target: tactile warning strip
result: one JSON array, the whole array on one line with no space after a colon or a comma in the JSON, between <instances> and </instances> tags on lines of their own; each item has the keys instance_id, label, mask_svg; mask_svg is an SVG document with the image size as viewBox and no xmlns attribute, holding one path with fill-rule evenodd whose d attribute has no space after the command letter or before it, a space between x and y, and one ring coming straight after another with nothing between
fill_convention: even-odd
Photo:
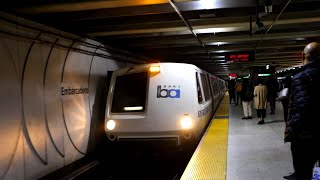
<instances>
[{"instance_id":1,"label":"tactile warning strip","mask_svg":"<svg viewBox=\"0 0 320 180\"><path fill-rule=\"evenodd\" d=\"M181 178L183 180L226 180L227 155L228 133L228 118L214 118L207 131L203 137L185 170ZM229 103L224 103L222 101L216 115L223 116L225 117L229 115ZM224 100L229 97L225 96ZM221 112L219 110L222 108Z\"/></svg>"},{"instance_id":2,"label":"tactile warning strip","mask_svg":"<svg viewBox=\"0 0 320 180\"><path fill-rule=\"evenodd\" d=\"M215 117L216 118L220 117L221 116L228 117L229 115L229 96L227 92L226 94L221 102L221 103L216 112Z\"/></svg>"}]
</instances>

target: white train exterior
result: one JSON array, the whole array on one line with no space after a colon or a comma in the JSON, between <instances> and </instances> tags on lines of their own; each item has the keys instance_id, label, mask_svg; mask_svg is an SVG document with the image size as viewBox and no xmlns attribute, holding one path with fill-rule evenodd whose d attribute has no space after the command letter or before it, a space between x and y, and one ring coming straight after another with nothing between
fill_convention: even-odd
<instances>
[{"instance_id":1,"label":"white train exterior","mask_svg":"<svg viewBox=\"0 0 320 180\"><path fill-rule=\"evenodd\" d=\"M210 120L214 111L217 107L226 90L225 82L217 77L206 72L193 65L177 63L159 63L153 64L140 65L121 69L113 72L110 84L106 109L105 122L105 131L110 141L124 141L129 140L133 141L146 140L173 140L179 145L190 140L189 139L199 137Z\"/></svg>"}]
</instances>

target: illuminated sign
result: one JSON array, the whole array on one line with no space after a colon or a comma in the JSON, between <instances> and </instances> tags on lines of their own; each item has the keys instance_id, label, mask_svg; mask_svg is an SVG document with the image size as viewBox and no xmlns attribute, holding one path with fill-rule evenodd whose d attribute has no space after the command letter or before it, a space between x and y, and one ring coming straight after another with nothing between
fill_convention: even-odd
<instances>
[{"instance_id":1,"label":"illuminated sign","mask_svg":"<svg viewBox=\"0 0 320 180\"><path fill-rule=\"evenodd\" d=\"M229 74L230 77L237 77L237 74Z\"/></svg>"},{"instance_id":2,"label":"illuminated sign","mask_svg":"<svg viewBox=\"0 0 320 180\"><path fill-rule=\"evenodd\" d=\"M259 77L264 76L271 76L271 74L258 74Z\"/></svg>"},{"instance_id":3,"label":"illuminated sign","mask_svg":"<svg viewBox=\"0 0 320 180\"><path fill-rule=\"evenodd\" d=\"M267 71L270 67L270 65L266 65L266 69Z\"/></svg>"},{"instance_id":4,"label":"illuminated sign","mask_svg":"<svg viewBox=\"0 0 320 180\"><path fill-rule=\"evenodd\" d=\"M254 51L248 51L246 52L240 52L226 53L225 56L225 60L229 62L243 62L254 61L255 57L255 55Z\"/></svg>"}]
</instances>

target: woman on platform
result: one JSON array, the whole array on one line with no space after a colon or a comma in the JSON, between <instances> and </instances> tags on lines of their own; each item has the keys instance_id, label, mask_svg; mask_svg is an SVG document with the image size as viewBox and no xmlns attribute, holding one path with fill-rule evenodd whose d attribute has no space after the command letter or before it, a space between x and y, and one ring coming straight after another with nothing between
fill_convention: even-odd
<instances>
[{"instance_id":1,"label":"woman on platform","mask_svg":"<svg viewBox=\"0 0 320 180\"><path fill-rule=\"evenodd\" d=\"M267 99L267 88L264 84L262 80L263 79L258 78L257 83L257 85L254 90L254 101L255 107L257 111L257 113L259 120L258 124L260 125L265 123L264 120L265 116L266 118Z\"/></svg>"}]
</instances>

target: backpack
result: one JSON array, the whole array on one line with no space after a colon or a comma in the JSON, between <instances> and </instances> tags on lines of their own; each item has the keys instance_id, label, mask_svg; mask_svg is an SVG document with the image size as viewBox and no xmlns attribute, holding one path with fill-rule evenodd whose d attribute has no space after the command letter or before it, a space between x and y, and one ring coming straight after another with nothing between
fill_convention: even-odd
<instances>
[{"instance_id":1,"label":"backpack","mask_svg":"<svg viewBox=\"0 0 320 180\"><path fill-rule=\"evenodd\" d=\"M253 89L249 87L247 87L245 93L246 94L244 94L246 99L251 100L253 99Z\"/></svg>"},{"instance_id":2,"label":"backpack","mask_svg":"<svg viewBox=\"0 0 320 180\"><path fill-rule=\"evenodd\" d=\"M237 83L236 88L236 92L241 92L242 90L242 84L241 83Z\"/></svg>"}]
</instances>

